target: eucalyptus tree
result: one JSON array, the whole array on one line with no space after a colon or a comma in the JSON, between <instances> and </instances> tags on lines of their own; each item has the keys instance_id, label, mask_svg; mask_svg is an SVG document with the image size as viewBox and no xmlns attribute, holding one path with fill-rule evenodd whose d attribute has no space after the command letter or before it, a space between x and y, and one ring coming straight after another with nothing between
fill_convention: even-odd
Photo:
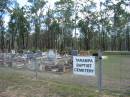
<instances>
[{"instance_id":1,"label":"eucalyptus tree","mask_svg":"<svg viewBox=\"0 0 130 97\"><path fill-rule=\"evenodd\" d=\"M17 27L16 18L17 20L17 14L15 10L14 11L10 16L10 20L8 26L9 24L9 29L8 27L9 31L9 35L10 45L9 43L10 47L9 45L10 48L8 49L14 49L15 48L14 44L16 41Z\"/></svg>"},{"instance_id":2,"label":"eucalyptus tree","mask_svg":"<svg viewBox=\"0 0 130 97\"><path fill-rule=\"evenodd\" d=\"M37 50L37 48L40 48L38 47L40 43L39 38L40 33L41 29L41 22L40 18L42 14L43 10L44 5L45 7L46 2L43 0L28 0L28 2L29 2L33 5L30 6L31 14L31 20L33 24L35 31L33 35L34 35L33 38L34 36L33 42L34 46Z\"/></svg>"},{"instance_id":3,"label":"eucalyptus tree","mask_svg":"<svg viewBox=\"0 0 130 97\"><path fill-rule=\"evenodd\" d=\"M96 35L94 32L96 31L94 30L96 26L97 21L96 17L97 19L95 8L96 6L94 2L87 0L89 1L87 1L84 3L82 4L81 2L81 7L82 7L80 11L80 15L81 13L83 17L82 19L81 17L78 23L78 25L80 29L81 35L81 39L82 37L84 47L83 48L84 50L88 50L92 49L92 46L94 46L90 44L92 44L94 33Z\"/></svg>"},{"instance_id":4,"label":"eucalyptus tree","mask_svg":"<svg viewBox=\"0 0 130 97\"><path fill-rule=\"evenodd\" d=\"M9 30L11 37L11 49L16 49L15 41L17 44L17 49L26 49L27 47L27 39L29 32L29 24L25 16L24 8L22 7L23 8L16 7L18 8L15 8L11 14L11 17L9 23Z\"/></svg>"},{"instance_id":5,"label":"eucalyptus tree","mask_svg":"<svg viewBox=\"0 0 130 97\"><path fill-rule=\"evenodd\" d=\"M51 19L50 23L49 21L46 21L46 26L47 24L48 28L46 31L48 32L44 33L47 35L46 39L47 39L46 43L49 43L47 45L48 47L46 48L53 49L59 49L58 46L59 46L58 43L60 40L59 39L60 31L61 31L58 21L54 18L49 18L46 20L50 19L49 20Z\"/></svg>"},{"instance_id":6,"label":"eucalyptus tree","mask_svg":"<svg viewBox=\"0 0 130 97\"><path fill-rule=\"evenodd\" d=\"M74 1L70 0L59 0L61 1L57 1L55 4L56 9L54 10L56 10L55 15L55 19L56 17L60 25L61 31L60 37L62 41L61 45L59 46L61 46L61 50L65 49L65 47L68 48L66 47L71 47L72 43L71 39L72 41L72 36L73 24L72 17L74 13ZM69 42L66 40L70 40Z\"/></svg>"},{"instance_id":7,"label":"eucalyptus tree","mask_svg":"<svg viewBox=\"0 0 130 97\"><path fill-rule=\"evenodd\" d=\"M98 34L99 42L99 49L106 50L108 50L110 42L109 39L110 41L110 35L109 37L110 31L111 27L112 29L112 23L111 25L112 19L111 14L112 14L110 10L108 8L109 4L108 6L109 2L108 4L107 0L103 1L100 1L99 10L97 13L98 13L98 30L99 36Z\"/></svg>"},{"instance_id":8,"label":"eucalyptus tree","mask_svg":"<svg viewBox=\"0 0 130 97\"><path fill-rule=\"evenodd\" d=\"M6 13L8 10L9 6L11 2L10 1L12 0L0 0L0 47L2 51L4 48L4 36L5 32L4 23L4 17Z\"/></svg>"},{"instance_id":9,"label":"eucalyptus tree","mask_svg":"<svg viewBox=\"0 0 130 97\"><path fill-rule=\"evenodd\" d=\"M49 7L51 6L46 6L46 10L47 10L46 14L46 18L45 18L44 22L46 26L46 30L45 28L46 32L46 34L47 38L46 36L47 41L46 44L48 49L52 49L53 48L52 44L53 46L52 40L53 42L52 36L53 38L52 33L53 35L52 27L53 29L52 24L54 19L53 14L53 10Z\"/></svg>"},{"instance_id":10,"label":"eucalyptus tree","mask_svg":"<svg viewBox=\"0 0 130 97\"><path fill-rule=\"evenodd\" d=\"M81 12L80 12L84 17L80 19L79 24L79 26L81 30L82 37L84 40L84 45L87 47L83 48L88 50L91 49L100 49L98 48L105 50L106 50L108 46L107 45L107 40L109 40L108 38L108 34L106 30L109 29L110 25L110 22L108 18L107 9L106 11L105 7L106 9L105 2L100 2L99 9L98 8L96 5L96 3L90 0L86 0L88 1L85 1L85 3L81 4Z\"/></svg>"},{"instance_id":11,"label":"eucalyptus tree","mask_svg":"<svg viewBox=\"0 0 130 97\"><path fill-rule=\"evenodd\" d=\"M127 28L126 28L126 45L128 46L126 48L127 48L126 50L130 51L130 20L128 22L126 26ZM130 16L129 19L130 19Z\"/></svg>"},{"instance_id":12,"label":"eucalyptus tree","mask_svg":"<svg viewBox=\"0 0 130 97\"><path fill-rule=\"evenodd\" d=\"M124 38L125 40L126 38L125 42L126 41L130 38L126 36L125 39L124 37L127 32L128 34L128 29L126 32L126 27L128 23L130 15L129 15L130 13L126 11L128 10L124 9L129 6L127 1L126 3L124 0L119 1L115 3L111 0L106 0L106 5L107 3L106 7L107 7L106 9L110 11L108 12L113 12L113 16L111 17L112 19L111 18L112 22L112 27L113 25L112 29L113 33L112 31L111 34L112 38L113 36L112 43L114 43L112 46L113 50L124 50L128 47L126 46L128 45L129 46L128 42L127 45L125 45L127 43L124 43Z\"/></svg>"}]
</instances>

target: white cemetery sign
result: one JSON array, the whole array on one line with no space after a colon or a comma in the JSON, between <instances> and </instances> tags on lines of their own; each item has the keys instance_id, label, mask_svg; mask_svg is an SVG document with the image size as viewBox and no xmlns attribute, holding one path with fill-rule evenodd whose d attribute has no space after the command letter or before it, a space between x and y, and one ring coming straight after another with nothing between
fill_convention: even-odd
<instances>
[{"instance_id":1,"label":"white cemetery sign","mask_svg":"<svg viewBox=\"0 0 130 97\"><path fill-rule=\"evenodd\" d=\"M75 74L82 75L91 76L95 76L95 57L93 56L73 56L73 73Z\"/></svg>"}]
</instances>

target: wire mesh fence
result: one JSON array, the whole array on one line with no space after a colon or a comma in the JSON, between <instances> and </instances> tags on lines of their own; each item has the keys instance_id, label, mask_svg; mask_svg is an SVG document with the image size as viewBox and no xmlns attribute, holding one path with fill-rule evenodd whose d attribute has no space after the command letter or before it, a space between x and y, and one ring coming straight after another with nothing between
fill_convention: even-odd
<instances>
[{"instance_id":1,"label":"wire mesh fence","mask_svg":"<svg viewBox=\"0 0 130 97\"><path fill-rule=\"evenodd\" d=\"M48 79L60 82L68 83L70 84L72 83L76 85L80 85L88 87L90 87L93 89L98 90L98 71L99 61L97 58L96 65L96 76L92 77L90 76L86 76L74 75L72 71L72 63L70 62L71 56L63 56L55 61L48 61L47 57L42 57L38 56L34 59L35 58L31 58L32 55L29 57L24 57L20 54L2 53L0 53L0 62L1 68L4 67L8 68L12 68L15 70L21 70L25 73L33 72L33 77L35 78L42 79ZM103 55L103 72L102 85L103 83L102 91L108 91L116 95L127 95L129 97L130 95L130 55L114 55L110 54L112 55ZM65 72L63 67L62 70L63 68L62 73L56 69L58 68L62 69L59 67L64 65L65 64L70 64L69 71ZM51 65L54 64L54 66ZM50 65L52 67L49 67ZM31 77L32 75L32 74L30 75ZM58 67L57 65L58 63ZM48 67L46 67L47 65ZM48 65L49 63L49 66Z\"/></svg>"}]
</instances>

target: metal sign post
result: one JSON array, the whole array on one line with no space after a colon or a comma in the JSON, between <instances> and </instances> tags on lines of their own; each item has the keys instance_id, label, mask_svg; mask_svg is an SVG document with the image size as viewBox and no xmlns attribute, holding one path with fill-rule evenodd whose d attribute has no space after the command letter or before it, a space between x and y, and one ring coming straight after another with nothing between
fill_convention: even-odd
<instances>
[{"instance_id":1,"label":"metal sign post","mask_svg":"<svg viewBox=\"0 0 130 97\"><path fill-rule=\"evenodd\" d=\"M102 66L102 53L100 49L98 52L99 63L98 76L98 88L100 93L102 90L102 73L103 73L102 69L103 71Z\"/></svg>"}]
</instances>

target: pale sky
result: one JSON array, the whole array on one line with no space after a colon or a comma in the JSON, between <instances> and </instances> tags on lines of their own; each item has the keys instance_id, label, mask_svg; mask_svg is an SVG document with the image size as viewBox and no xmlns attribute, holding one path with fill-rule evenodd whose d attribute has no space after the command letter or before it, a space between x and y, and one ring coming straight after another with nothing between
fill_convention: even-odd
<instances>
[{"instance_id":1,"label":"pale sky","mask_svg":"<svg viewBox=\"0 0 130 97\"><path fill-rule=\"evenodd\" d=\"M28 4L27 0L17 0L17 2L18 2L20 7L24 6ZM96 11L99 11L100 9L99 4L100 6L100 1L105 1L103 0L93 0L96 4L97 8ZM54 6L54 2L55 2L60 0L47 0L49 5L51 6L52 9ZM7 26L9 20L9 16L7 15L6 14L4 21L5 19L5 26ZM113 0L113 1L115 4L121 0ZM87 0L85 0L77 0L79 2L83 2ZM130 9L130 7L128 8L127 6L126 10L128 11L130 11L129 9ZM76 1L76 0L72 0L75 1ZM129 2L130 2L130 1L129 0Z\"/></svg>"},{"instance_id":2,"label":"pale sky","mask_svg":"<svg viewBox=\"0 0 130 97\"><path fill-rule=\"evenodd\" d=\"M17 0L17 2L21 5L19 6L23 6L27 4L27 0Z\"/></svg>"},{"instance_id":3,"label":"pale sky","mask_svg":"<svg viewBox=\"0 0 130 97\"><path fill-rule=\"evenodd\" d=\"M27 4L27 0L17 0L17 2L21 5L19 6L23 6ZM49 4L51 5L55 4L53 3L60 0L48 0ZM100 1L104 1L102 0L92 0L98 4L96 5L99 5ZM81 1L82 2L86 0L78 0L76 1ZM76 0L72 0L74 1ZM114 1L115 1L116 0L114 0Z\"/></svg>"},{"instance_id":4,"label":"pale sky","mask_svg":"<svg viewBox=\"0 0 130 97\"><path fill-rule=\"evenodd\" d=\"M17 0L17 2L18 2L20 7L24 6L28 4L27 0ZM48 3L51 7L52 9L54 5L54 1L55 2L60 0L48 0ZM7 15L6 14L4 21L5 19L5 26L7 26L9 20L9 16ZM97 5L99 5L99 1L98 0L94 0L95 3L96 1ZM85 0L78 0L76 1L81 1L81 2ZM98 7L97 10L99 10L99 7L97 6ZM76 0L74 0L74 1L75 1Z\"/></svg>"},{"instance_id":5,"label":"pale sky","mask_svg":"<svg viewBox=\"0 0 130 97\"><path fill-rule=\"evenodd\" d=\"M21 5L19 6L23 6L27 4L28 3L27 0L17 0L17 2ZM53 5L55 1L59 1L57 0L48 0L48 3L51 5Z\"/></svg>"},{"instance_id":6,"label":"pale sky","mask_svg":"<svg viewBox=\"0 0 130 97\"><path fill-rule=\"evenodd\" d=\"M30 3L27 2L27 0L16 0L19 4L20 7L24 6ZM4 23L6 27L8 25L9 19L10 19L8 15L6 15L4 19L5 23ZM48 4L49 3L51 7L54 6L54 2L59 0L48 0Z\"/></svg>"}]
</instances>

